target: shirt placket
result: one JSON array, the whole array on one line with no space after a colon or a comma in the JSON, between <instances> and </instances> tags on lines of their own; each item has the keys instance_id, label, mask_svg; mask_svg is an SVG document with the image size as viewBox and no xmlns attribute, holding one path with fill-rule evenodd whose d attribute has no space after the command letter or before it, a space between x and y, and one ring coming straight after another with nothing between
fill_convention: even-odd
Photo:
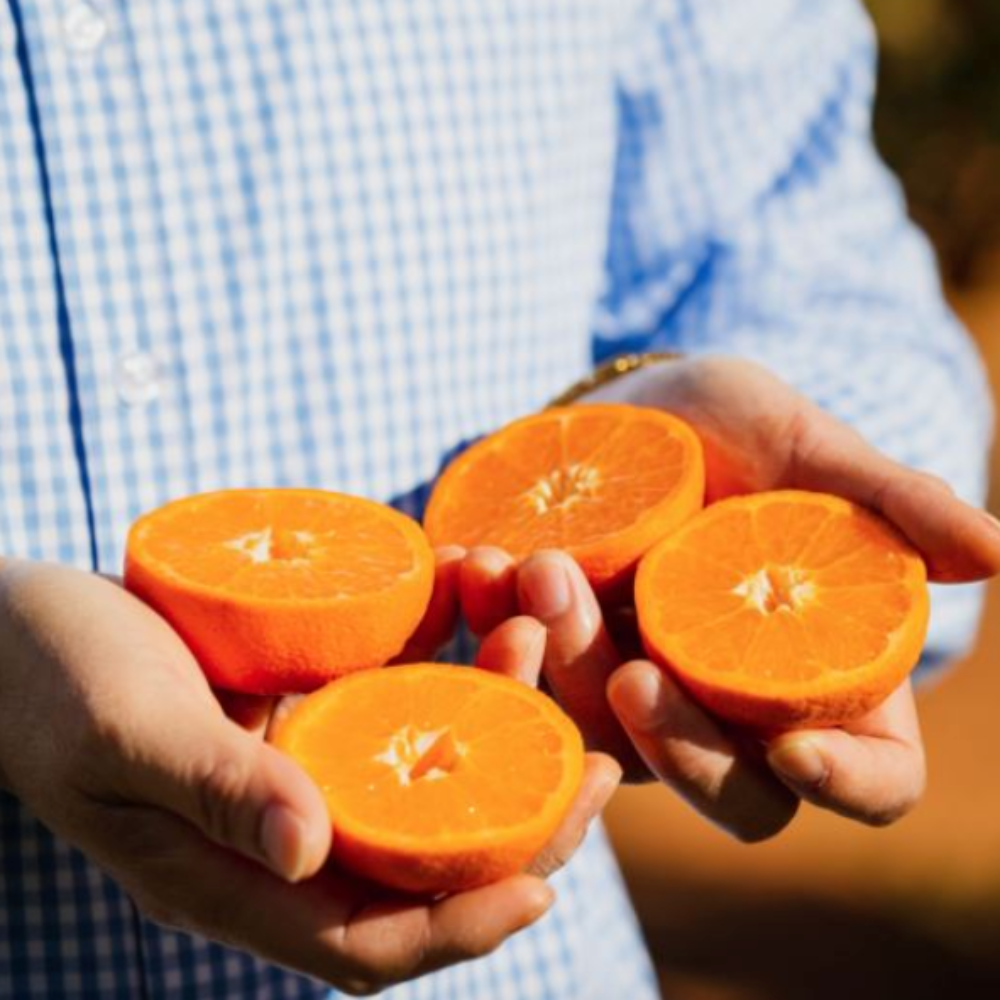
<instances>
[{"instance_id":1,"label":"shirt placket","mask_svg":"<svg viewBox=\"0 0 1000 1000\"><path fill-rule=\"evenodd\" d=\"M39 127L46 160L55 251L58 257L66 322L72 343L81 440L93 515L94 546L99 569L119 571L125 528L138 513L161 501L166 492L183 492L184 469L161 460L171 442L186 433L169 279L159 236L163 210L149 136L156 123L149 120L129 26L128 5L107 0L66 0L34 6L25 15L25 33L35 72Z\"/></svg>"}]
</instances>

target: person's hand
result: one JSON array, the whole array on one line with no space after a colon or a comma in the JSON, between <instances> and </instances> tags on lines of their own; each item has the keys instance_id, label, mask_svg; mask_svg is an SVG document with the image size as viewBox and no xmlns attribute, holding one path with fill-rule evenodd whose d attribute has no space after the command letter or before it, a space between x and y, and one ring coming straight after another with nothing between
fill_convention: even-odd
<instances>
[{"instance_id":1,"label":"person's hand","mask_svg":"<svg viewBox=\"0 0 1000 1000\"><path fill-rule=\"evenodd\" d=\"M544 676L548 686L586 733L588 745L610 752L623 764L629 781L653 776L670 785L705 815L743 841L756 841L775 834L791 821L802 799L868 824L883 825L907 813L924 789L924 756L911 687L908 682L868 716L840 729L782 734L766 742L733 729L702 710L672 679L642 656L632 608L601 608L578 567L564 553L538 553L518 567L498 549L480 549L470 552L462 567L461 600L472 625L485 635L503 615L530 614L546 626ZM666 408L692 423L705 443L709 499L764 489L795 488L833 492L870 507L892 521L923 554L932 580L954 582L986 578L1000 569L1000 529L989 516L959 501L944 482L892 462L843 425L759 367L748 362L720 358L678 362L641 371L601 391L600 398Z\"/></svg>"},{"instance_id":2,"label":"person's hand","mask_svg":"<svg viewBox=\"0 0 1000 1000\"><path fill-rule=\"evenodd\" d=\"M48 827L84 852L116 878L153 920L221 940L359 995L491 951L513 933L537 920L551 905L553 893L542 879L572 853L587 825L613 790L618 774L613 762L594 756L589 762L583 787L566 820L529 874L429 903L363 884L326 865L332 826L319 790L293 761L228 719L210 690L189 650L161 618L110 580L62 567L0 562L0 782ZM505 656L531 658L532 652L509 629L501 645Z\"/></svg>"},{"instance_id":3,"label":"person's hand","mask_svg":"<svg viewBox=\"0 0 1000 1000\"><path fill-rule=\"evenodd\" d=\"M851 429L754 362L729 357L709 357L676 361L639 370L593 393L589 401L619 401L669 410L693 425L705 447L708 503L732 494L778 489L799 489L832 493L867 507L893 523L920 550L932 581L965 582L987 578L1000 571L1000 524L991 516L956 499L950 486L938 477L905 467L885 456Z\"/></svg>"}]
</instances>

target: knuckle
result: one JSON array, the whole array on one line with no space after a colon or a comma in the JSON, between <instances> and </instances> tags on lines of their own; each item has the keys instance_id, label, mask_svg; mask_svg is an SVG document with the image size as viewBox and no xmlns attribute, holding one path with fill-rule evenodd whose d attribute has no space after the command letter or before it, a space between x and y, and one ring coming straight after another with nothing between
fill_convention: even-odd
<instances>
[{"instance_id":1,"label":"knuckle","mask_svg":"<svg viewBox=\"0 0 1000 1000\"><path fill-rule=\"evenodd\" d=\"M797 486L803 479L820 445L816 432L816 425L812 414L808 408L803 406L795 406L788 416L781 435L786 443L787 451L787 459L782 480L793 486Z\"/></svg>"},{"instance_id":2,"label":"knuckle","mask_svg":"<svg viewBox=\"0 0 1000 1000\"><path fill-rule=\"evenodd\" d=\"M131 741L113 712L102 713L88 712L68 731L61 734L62 752L56 756L56 768L62 771L62 779L77 786L82 792L99 797L123 783L122 767L130 758L129 747Z\"/></svg>"},{"instance_id":3,"label":"knuckle","mask_svg":"<svg viewBox=\"0 0 1000 1000\"><path fill-rule=\"evenodd\" d=\"M472 960L486 957L494 952L501 945L501 940L493 938L477 937L472 940L465 943L462 958L464 960Z\"/></svg>"},{"instance_id":4,"label":"knuckle","mask_svg":"<svg viewBox=\"0 0 1000 1000\"><path fill-rule=\"evenodd\" d=\"M415 931L406 949L407 957L402 968L398 969L394 978L397 981L412 977L414 973L423 970L432 960L434 936L430 920L425 920L418 923Z\"/></svg>"},{"instance_id":5,"label":"knuckle","mask_svg":"<svg viewBox=\"0 0 1000 1000\"><path fill-rule=\"evenodd\" d=\"M196 765L192 778L196 793L196 808L200 826L209 837L221 843L234 843L240 836L237 806L248 785L249 775L245 766L237 760L228 757L203 761Z\"/></svg>"},{"instance_id":6,"label":"knuckle","mask_svg":"<svg viewBox=\"0 0 1000 1000\"><path fill-rule=\"evenodd\" d=\"M434 946L434 934L430 920L405 921L403 926L385 926L375 937L363 932L356 938L349 932L344 945L340 950L340 975L337 981L339 988L354 995L366 996L378 993L392 986L412 979L442 965L438 951Z\"/></svg>"},{"instance_id":7,"label":"knuckle","mask_svg":"<svg viewBox=\"0 0 1000 1000\"><path fill-rule=\"evenodd\" d=\"M348 964L348 973L338 976L335 984L338 989L350 995L362 997L376 995L403 978L402 976L396 977L390 974L387 969L376 960L358 959Z\"/></svg>"}]
</instances>

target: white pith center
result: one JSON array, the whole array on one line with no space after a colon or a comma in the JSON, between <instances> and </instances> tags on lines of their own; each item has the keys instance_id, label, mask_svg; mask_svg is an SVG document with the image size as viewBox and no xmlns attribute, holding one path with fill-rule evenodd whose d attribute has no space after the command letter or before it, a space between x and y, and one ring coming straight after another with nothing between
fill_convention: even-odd
<instances>
[{"instance_id":1,"label":"white pith center","mask_svg":"<svg viewBox=\"0 0 1000 1000\"><path fill-rule=\"evenodd\" d=\"M408 724L392 735L385 750L375 755L373 759L390 767L401 785L408 785L418 780L441 780L450 774L465 751L464 746L453 739L448 728L433 730L420 730Z\"/></svg>"},{"instance_id":2,"label":"white pith center","mask_svg":"<svg viewBox=\"0 0 1000 1000\"><path fill-rule=\"evenodd\" d=\"M574 463L564 469L557 469L537 481L526 493L526 497L538 514L543 514L556 507L564 507L595 494L600 484L600 476L596 468L578 463Z\"/></svg>"},{"instance_id":3,"label":"white pith center","mask_svg":"<svg viewBox=\"0 0 1000 1000\"><path fill-rule=\"evenodd\" d=\"M780 566L767 566L742 581L731 592L745 599L748 605L762 614L766 615L778 612L790 613L798 610L811 600L815 592L815 587L804 571L796 567Z\"/></svg>"},{"instance_id":4,"label":"white pith center","mask_svg":"<svg viewBox=\"0 0 1000 1000\"><path fill-rule=\"evenodd\" d=\"M252 563L261 564L277 560L293 564L300 564L308 561L305 557L309 547L316 539L312 533L307 531L289 531L283 540L283 545L277 545L273 529L269 526L259 531L250 532L223 543L225 547L245 555Z\"/></svg>"}]
</instances>

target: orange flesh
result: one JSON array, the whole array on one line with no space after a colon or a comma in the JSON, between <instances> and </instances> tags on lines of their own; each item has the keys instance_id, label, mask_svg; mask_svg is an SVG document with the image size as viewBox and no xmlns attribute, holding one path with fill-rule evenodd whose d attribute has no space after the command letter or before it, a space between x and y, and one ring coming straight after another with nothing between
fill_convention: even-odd
<instances>
[{"instance_id":1,"label":"orange flesh","mask_svg":"<svg viewBox=\"0 0 1000 1000\"><path fill-rule=\"evenodd\" d=\"M212 686L258 696L311 691L344 673L378 666L397 656L424 615L433 587L434 555L420 525L391 508L365 499L317 489L229 489L176 500L141 517L132 527L126 544L124 585L166 619L188 645Z\"/></svg>"},{"instance_id":2,"label":"orange flesh","mask_svg":"<svg viewBox=\"0 0 1000 1000\"><path fill-rule=\"evenodd\" d=\"M424 524L433 544L490 545L501 547L517 560L546 547L562 549L577 557L594 585L602 585L633 564L662 535L702 507L704 472L700 443L691 428L678 419L651 409L614 404L577 406L547 411L512 423L472 446L446 470L433 492Z\"/></svg>"},{"instance_id":3,"label":"orange flesh","mask_svg":"<svg viewBox=\"0 0 1000 1000\"><path fill-rule=\"evenodd\" d=\"M638 420L622 421L617 414L576 412L571 419L555 417L548 421L511 428L477 464L474 477L460 487L462 515L453 513L450 520L456 545L493 544L518 557L544 547L564 548L585 543L628 527L650 506L670 495L683 472L684 447L659 425Z\"/></svg>"},{"instance_id":4,"label":"orange flesh","mask_svg":"<svg viewBox=\"0 0 1000 1000\"><path fill-rule=\"evenodd\" d=\"M893 529L870 514L838 498L793 491L727 500L710 508L648 554L638 574L637 591L641 629L650 649L683 676L731 690L791 696L858 683L876 685L879 671L903 675L915 664L927 623L926 574L921 560Z\"/></svg>"},{"instance_id":5,"label":"orange flesh","mask_svg":"<svg viewBox=\"0 0 1000 1000\"><path fill-rule=\"evenodd\" d=\"M182 501L156 512L156 520L141 524L131 544L142 549L144 559L179 581L251 598L309 600L378 592L412 569L416 558L411 542L376 506L366 507L355 498L296 490L224 491Z\"/></svg>"},{"instance_id":6,"label":"orange flesh","mask_svg":"<svg viewBox=\"0 0 1000 1000\"><path fill-rule=\"evenodd\" d=\"M541 822L554 827L578 787L582 771L582 743L574 726L547 697L518 683L471 668L428 665L389 668L339 680L300 704L276 735L276 744L300 761L324 792L337 830L381 844L415 844L424 855L470 842L502 844L504 838Z\"/></svg>"}]
</instances>

